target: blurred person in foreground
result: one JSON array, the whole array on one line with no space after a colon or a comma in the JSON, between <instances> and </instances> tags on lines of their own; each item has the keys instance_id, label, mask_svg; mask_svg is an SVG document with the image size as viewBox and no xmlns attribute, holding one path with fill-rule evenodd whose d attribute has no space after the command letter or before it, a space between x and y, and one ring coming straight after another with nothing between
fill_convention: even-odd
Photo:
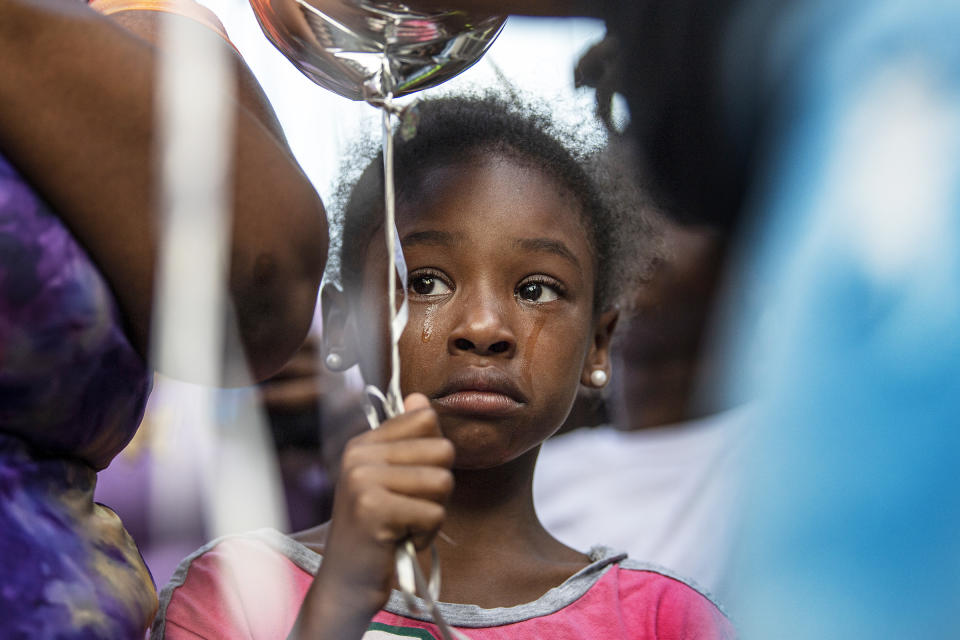
<instances>
[{"instance_id":1,"label":"blurred person in foreground","mask_svg":"<svg viewBox=\"0 0 960 640\"><path fill-rule=\"evenodd\" d=\"M309 325L326 256L326 223L321 202L293 158L264 95L211 12L188 0L141 2L102 0L94 4L40 0L0 0L0 637L142 638L158 606L154 584L134 543L113 511L92 501L97 475L133 437L142 416L152 373L147 363L159 232L155 177L158 142L155 130L159 16L163 13L230 55L237 91L227 102L236 126L232 133L231 225L229 291L245 360L257 380L276 372L302 341Z\"/></svg>"},{"instance_id":2,"label":"blurred person in foreground","mask_svg":"<svg viewBox=\"0 0 960 640\"><path fill-rule=\"evenodd\" d=\"M663 254L648 282L636 290L632 310L612 351L614 366L607 406L612 420L599 428L580 428L543 443L533 493L543 523L555 536L581 547L600 536L637 559L667 567L712 593L722 603L726 600L732 547L736 525L737 478L742 456L746 408L704 401L696 396L703 343L710 328L710 311L720 278L725 239L710 227L679 225L663 221Z\"/></svg>"},{"instance_id":3,"label":"blurred person in foreground","mask_svg":"<svg viewBox=\"0 0 960 640\"><path fill-rule=\"evenodd\" d=\"M494 11L548 15L593 15L607 20L610 54L584 81L597 87L602 102L619 92L631 110L628 134L636 144L642 168L666 209L679 216L731 226L737 234L718 308L713 372L706 391L728 398L755 397L758 434L750 452L734 614L747 638L953 638L959 627L960 496L955 471L960 449L960 163L960 6L952 0L679 0L630 0L586 3L579 0L462 0L448 4ZM418 8L439 2L412 0Z\"/></svg>"}]
</instances>

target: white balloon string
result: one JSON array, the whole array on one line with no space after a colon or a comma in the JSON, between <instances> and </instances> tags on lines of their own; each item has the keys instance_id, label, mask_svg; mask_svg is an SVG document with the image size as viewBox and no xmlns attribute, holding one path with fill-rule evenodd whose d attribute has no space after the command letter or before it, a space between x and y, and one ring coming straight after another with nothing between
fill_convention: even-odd
<instances>
[{"instance_id":1,"label":"white balloon string","mask_svg":"<svg viewBox=\"0 0 960 640\"><path fill-rule=\"evenodd\" d=\"M151 341L151 355L156 368L175 377L217 387L223 381L224 322L230 254L229 240L232 224L229 206L229 187L232 174L231 138L235 125L229 99L235 91L228 59L221 43L203 33L183 27L181 22L163 15L159 24L162 46L158 60L157 106L159 139L160 218L156 294Z\"/></svg>"},{"instance_id":2,"label":"white balloon string","mask_svg":"<svg viewBox=\"0 0 960 640\"><path fill-rule=\"evenodd\" d=\"M380 423L379 413L371 400L377 400L386 415L387 400L382 391L374 385L366 385L364 389L365 396L364 409L366 417L371 429L375 429L379 427Z\"/></svg>"},{"instance_id":3,"label":"white balloon string","mask_svg":"<svg viewBox=\"0 0 960 640\"><path fill-rule=\"evenodd\" d=\"M386 395L389 418L403 413L403 401L399 383L400 375L399 340L405 326L408 313L406 295L406 266L395 223L395 195L393 170L392 95L388 92L385 99L385 106L382 110L383 136L385 219L384 226L387 247L388 263L388 288L391 348L390 355L390 377ZM397 279L398 271L401 278L401 310L397 309ZM389 65L385 58L384 67L385 75Z\"/></svg>"}]
</instances>

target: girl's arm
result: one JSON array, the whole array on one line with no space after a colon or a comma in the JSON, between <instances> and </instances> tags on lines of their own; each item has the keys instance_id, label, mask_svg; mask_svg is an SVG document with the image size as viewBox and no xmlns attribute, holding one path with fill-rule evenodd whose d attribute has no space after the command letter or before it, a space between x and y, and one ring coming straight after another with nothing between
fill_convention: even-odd
<instances>
[{"instance_id":1,"label":"girl's arm","mask_svg":"<svg viewBox=\"0 0 960 640\"><path fill-rule=\"evenodd\" d=\"M151 41L158 15L153 12L127 12L119 19L139 36L80 4L53 0L0 0L0 150L59 214L104 273L119 302L133 343L145 354L148 344L157 244L154 214L155 175L154 100L156 50ZM318 196L293 159L258 85L232 48L213 31L186 18L179 18L229 49L236 62L238 90L234 106L236 123L232 193L233 229L229 285L247 358L257 380L277 370L300 344L310 324L327 249L326 219Z\"/></svg>"},{"instance_id":2,"label":"girl's arm","mask_svg":"<svg viewBox=\"0 0 960 640\"><path fill-rule=\"evenodd\" d=\"M453 477L450 470L454 457L453 445L441 435L437 416L424 396L415 394L405 400L406 413L385 423L377 429L353 438L345 450L335 498L333 515L321 565L304 601L290 639L333 638L348 640L361 638L375 615L387 601L393 584L396 547L409 536L419 550L428 546L445 518L444 504L453 487Z\"/></svg>"}]
</instances>

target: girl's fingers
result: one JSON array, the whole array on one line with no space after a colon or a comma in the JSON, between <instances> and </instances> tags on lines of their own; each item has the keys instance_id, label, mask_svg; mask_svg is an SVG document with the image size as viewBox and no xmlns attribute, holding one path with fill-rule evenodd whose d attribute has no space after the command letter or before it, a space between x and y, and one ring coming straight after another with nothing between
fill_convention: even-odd
<instances>
[{"instance_id":1,"label":"girl's fingers","mask_svg":"<svg viewBox=\"0 0 960 640\"><path fill-rule=\"evenodd\" d=\"M438 438L418 438L394 442L365 444L361 446L352 443L344 453L342 469L346 469L366 465L392 464L397 465L429 465L447 468L452 466L455 455L454 447L448 439Z\"/></svg>"},{"instance_id":2,"label":"girl's fingers","mask_svg":"<svg viewBox=\"0 0 960 640\"><path fill-rule=\"evenodd\" d=\"M341 481L347 482L356 495L360 495L365 491L385 489L389 492L410 497L430 500L439 503L445 502L453 488L453 475L449 470L440 467L430 466L365 465L351 469Z\"/></svg>"},{"instance_id":3,"label":"girl's fingers","mask_svg":"<svg viewBox=\"0 0 960 640\"><path fill-rule=\"evenodd\" d=\"M364 534L378 544L391 546L411 537L419 548L429 544L442 524L445 512L443 505L453 489L453 476L450 470L455 454L452 443L442 437L436 412L430 408L428 399L421 394L411 394L405 401L406 413L387 421L377 429L353 438L344 450L333 523L353 522L347 528Z\"/></svg>"},{"instance_id":4,"label":"girl's fingers","mask_svg":"<svg viewBox=\"0 0 960 640\"><path fill-rule=\"evenodd\" d=\"M408 399L408 405L414 406L422 402L426 407L411 410L385 422L378 429L362 433L349 441L342 454L342 468L346 470L352 467L367 464L430 465L451 467L455 454L452 444L442 437L436 412L428 406L428 402L422 394L413 394Z\"/></svg>"},{"instance_id":5,"label":"girl's fingers","mask_svg":"<svg viewBox=\"0 0 960 640\"><path fill-rule=\"evenodd\" d=\"M409 537L414 537L420 540L431 540L443 523L445 515L444 507L433 501L401 495L383 490L364 493L353 504L353 517L370 536L378 543L385 546L392 546Z\"/></svg>"}]
</instances>

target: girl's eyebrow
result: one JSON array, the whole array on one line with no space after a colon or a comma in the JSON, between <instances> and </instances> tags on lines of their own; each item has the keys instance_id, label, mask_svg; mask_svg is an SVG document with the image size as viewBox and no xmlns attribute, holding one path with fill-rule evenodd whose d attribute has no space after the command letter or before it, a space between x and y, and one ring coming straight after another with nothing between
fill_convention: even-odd
<instances>
[{"instance_id":1,"label":"girl's eyebrow","mask_svg":"<svg viewBox=\"0 0 960 640\"><path fill-rule=\"evenodd\" d=\"M546 238L521 238L514 241L515 246L527 251L538 252L544 252L560 256L570 262L578 268L582 267L574 254L562 241Z\"/></svg>"},{"instance_id":2,"label":"girl's eyebrow","mask_svg":"<svg viewBox=\"0 0 960 640\"><path fill-rule=\"evenodd\" d=\"M401 244L405 246L416 245L449 246L457 243L459 234L455 234L447 232L434 230L426 230L422 231L412 232L404 236L401 240Z\"/></svg>"}]
</instances>

